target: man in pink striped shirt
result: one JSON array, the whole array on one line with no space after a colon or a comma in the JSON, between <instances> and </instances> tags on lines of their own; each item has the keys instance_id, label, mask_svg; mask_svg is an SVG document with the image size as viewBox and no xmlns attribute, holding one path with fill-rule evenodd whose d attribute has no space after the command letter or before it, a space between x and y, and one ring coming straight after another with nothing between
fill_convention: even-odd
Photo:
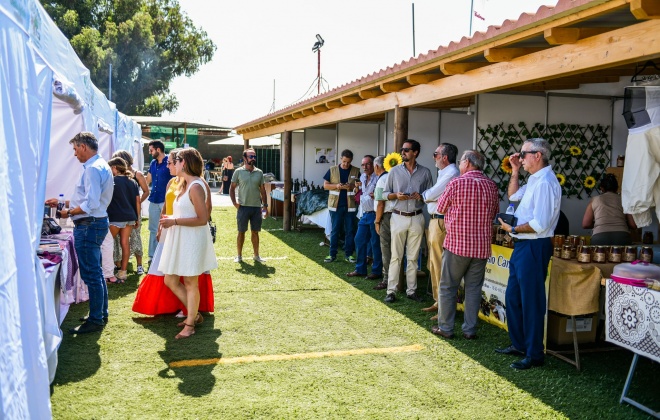
<instances>
[{"instance_id":1,"label":"man in pink striped shirt","mask_svg":"<svg viewBox=\"0 0 660 420\"><path fill-rule=\"evenodd\" d=\"M491 256L492 223L499 207L499 195L497 185L483 174L485 159L483 155L474 150L466 150L459 163L460 176L450 181L443 194L439 197L437 212L445 215L446 236L443 247L442 264L439 292L438 325L433 327L431 331L435 334L447 338L454 338L454 322L456 311L456 298L461 279L465 281L465 309L462 330L465 339L475 339L478 315L487 259Z\"/></svg>"}]
</instances>

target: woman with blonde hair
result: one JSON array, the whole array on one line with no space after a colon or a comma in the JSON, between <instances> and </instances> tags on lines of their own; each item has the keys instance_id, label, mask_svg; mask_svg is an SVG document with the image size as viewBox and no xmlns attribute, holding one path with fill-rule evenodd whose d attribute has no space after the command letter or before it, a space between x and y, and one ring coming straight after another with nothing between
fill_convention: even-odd
<instances>
[{"instance_id":1,"label":"woman with blonde hair","mask_svg":"<svg viewBox=\"0 0 660 420\"><path fill-rule=\"evenodd\" d=\"M142 261L143 253L142 240L140 231L141 219L141 214L138 214L137 220L131 232L129 239L130 255L135 255L137 266L136 271L139 276L145 274ZM125 150L119 150L112 154L112 158L119 157L125 160L127 164L127 171L132 174L141 191L140 202L141 204L149 197L149 189L145 177L141 171L137 171L132 168L133 162L133 157ZM119 242L115 240L114 253L115 266L121 259L121 250Z\"/></svg>"},{"instance_id":2,"label":"woman with blonde hair","mask_svg":"<svg viewBox=\"0 0 660 420\"><path fill-rule=\"evenodd\" d=\"M225 195L229 194L229 189L231 185L231 181L234 171L234 166L232 156L226 156L226 162L223 163L222 176L223 184L222 193Z\"/></svg>"},{"instance_id":3,"label":"woman with blonde hair","mask_svg":"<svg viewBox=\"0 0 660 420\"><path fill-rule=\"evenodd\" d=\"M116 156L108 161L114 177L114 185L113 196L107 210L110 227L110 232L114 238L119 235L122 251L120 269L116 276L116 282L123 283L127 278L127 265L130 254L129 243L129 239L132 228L138 218L140 211L140 197L137 183L135 181L132 174L127 169L126 161Z\"/></svg>"},{"instance_id":4,"label":"woman with blonde hair","mask_svg":"<svg viewBox=\"0 0 660 420\"><path fill-rule=\"evenodd\" d=\"M162 256L163 246L168 230L159 227L158 236L158 242L149 271L140 284L138 288L132 311L146 315L158 315L175 313L181 310L185 316L185 306L164 283L164 274L158 269ZM178 152L184 149L177 148L169 151L168 167L173 178L169 182L166 189L165 202L161 216L172 216L174 203L181 179L177 175L175 165ZM208 271L198 276L198 284L200 295L199 312L214 312L214 301L212 279ZM206 206L209 215L211 213L212 207L210 187L205 182L205 187L207 194ZM180 277L180 282L185 281Z\"/></svg>"},{"instance_id":5,"label":"woman with blonde hair","mask_svg":"<svg viewBox=\"0 0 660 420\"><path fill-rule=\"evenodd\" d=\"M201 177L203 173L203 159L195 148L186 148L179 152L175 160L176 174L182 179L173 206L173 215L162 217L159 225L170 230L164 240L162 256L158 267L165 275L165 283L186 307L188 316L180 325L184 329L174 338L179 339L190 338L195 332L195 325L202 322L203 318L198 311L200 296L198 285L198 277L202 272L218 267L208 226L209 215L206 204L207 192ZM183 285L178 281L181 275L184 279Z\"/></svg>"}]
</instances>

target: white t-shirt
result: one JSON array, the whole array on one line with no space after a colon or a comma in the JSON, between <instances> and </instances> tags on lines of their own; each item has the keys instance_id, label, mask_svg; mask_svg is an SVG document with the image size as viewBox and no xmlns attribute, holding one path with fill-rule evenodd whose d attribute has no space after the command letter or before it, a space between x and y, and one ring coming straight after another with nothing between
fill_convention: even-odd
<instances>
[{"instance_id":1,"label":"white t-shirt","mask_svg":"<svg viewBox=\"0 0 660 420\"><path fill-rule=\"evenodd\" d=\"M388 200L386 196L383 198L383 191L385 191L385 186L386 186L389 173L385 173L380 176L377 182L374 194L374 201L385 201L385 210L384 208L385 213L391 212L395 204L395 200Z\"/></svg>"}]
</instances>

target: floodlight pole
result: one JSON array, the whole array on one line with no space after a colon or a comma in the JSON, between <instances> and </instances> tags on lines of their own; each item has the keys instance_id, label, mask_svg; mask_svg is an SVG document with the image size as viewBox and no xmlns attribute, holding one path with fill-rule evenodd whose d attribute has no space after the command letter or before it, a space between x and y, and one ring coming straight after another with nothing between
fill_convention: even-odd
<instances>
[{"instance_id":1,"label":"floodlight pole","mask_svg":"<svg viewBox=\"0 0 660 420\"><path fill-rule=\"evenodd\" d=\"M472 24L473 20L474 0L471 0L470 20L469 23L469 35L471 38L472 34Z\"/></svg>"},{"instance_id":2,"label":"floodlight pole","mask_svg":"<svg viewBox=\"0 0 660 420\"><path fill-rule=\"evenodd\" d=\"M320 84L321 80L320 71L320 64L321 60L320 59L321 49L320 47L317 51L318 62L317 69L317 95L320 94Z\"/></svg>"}]
</instances>

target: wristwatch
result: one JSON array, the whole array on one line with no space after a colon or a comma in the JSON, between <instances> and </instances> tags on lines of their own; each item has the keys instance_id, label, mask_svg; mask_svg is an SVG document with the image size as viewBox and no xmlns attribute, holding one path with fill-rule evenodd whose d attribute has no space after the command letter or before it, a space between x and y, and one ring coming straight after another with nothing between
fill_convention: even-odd
<instances>
[{"instance_id":1,"label":"wristwatch","mask_svg":"<svg viewBox=\"0 0 660 420\"><path fill-rule=\"evenodd\" d=\"M516 230L515 232L515 227L513 226L512 225L510 233L513 234L517 234Z\"/></svg>"},{"instance_id":2,"label":"wristwatch","mask_svg":"<svg viewBox=\"0 0 660 420\"><path fill-rule=\"evenodd\" d=\"M267 203L263 203L262 206L262 207L266 207L267 209L268 205Z\"/></svg>"}]
</instances>

